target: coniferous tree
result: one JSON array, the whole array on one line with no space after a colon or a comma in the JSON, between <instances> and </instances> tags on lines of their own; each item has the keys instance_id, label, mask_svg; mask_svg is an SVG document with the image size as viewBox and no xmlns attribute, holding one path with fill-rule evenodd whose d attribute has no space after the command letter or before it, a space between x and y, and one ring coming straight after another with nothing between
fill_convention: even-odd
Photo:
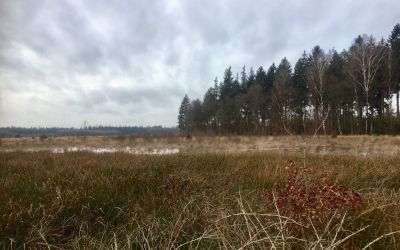
<instances>
[{"instance_id":1,"label":"coniferous tree","mask_svg":"<svg viewBox=\"0 0 400 250\"><path fill-rule=\"evenodd\" d=\"M255 74L251 67L248 74L244 65L239 75L234 73L230 66L225 70L222 82L218 82L216 77L214 85L207 90L202 101L196 99L192 103L186 95L182 102L178 118L178 127L185 132L200 131L218 133L232 133L269 134L293 132L300 133L314 133L316 129L323 128L324 134L328 132L341 134L366 133L400 133L400 120L398 99L396 107L397 118L391 115L391 101L393 95L399 96L400 84L400 24L396 24L387 41L376 42L372 36L358 36L353 42L349 50L339 53L333 49L327 54L318 46L314 47L308 56L305 52L296 62L293 73L289 62L284 57L277 68L273 63L266 73L261 65Z\"/></svg>"},{"instance_id":2,"label":"coniferous tree","mask_svg":"<svg viewBox=\"0 0 400 250\"><path fill-rule=\"evenodd\" d=\"M242 68L240 82L241 93L246 93L247 89L248 77L246 72L246 68L244 65Z\"/></svg>"},{"instance_id":3,"label":"coniferous tree","mask_svg":"<svg viewBox=\"0 0 400 250\"><path fill-rule=\"evenodd\" d=\"M273 86L275 78L277 68L276 67L274 63L272 63L272 64L269 68L266 75L266 85L265 83L266 88L265 88L268 93L271 93Z\"/></svg>"},{"instance_id":4,"label":"coniferous tree","mask_svg":"<svg viewBox=\"0 0 400 250\"><path fill-rule=\"evenodd\" d=\"M264 104L264 109L266 113L267 121L268 133L271 134L273 133L272 128L273 112L272 107L273 109L273 89L276 73L276 68L275 63L272 63L272 64L268 69L263 90L264 92L264 99L265 97Z\"/></svg>"},{"instance_id":5,"label":"coniferous tree","mask_svg":"<svg viewBox=\"0 0 400 250\"><path fill-rule=\"evenodd\" d=\"M248 91L245 96L246 100L246 104L247 102L249 106L249 119L248 132L252 134L257 133L262 133L264 127L263 127L261 114L263 110L265 101L264 99L265 97L261 86L257 84L253 84Z\"/></svg>"},{"instance_id":6,"label":"coniferous tree","mask_svg":"<svg viewBox=\"0 0 400 250\"><path fill-rule=\"evenodd\" d=\"M345 71L345 63L343 55L339 54L336 50L331 50L331 60L329 65L326 71L326 102L331 110L330 115L330 124L331 130L335 133L343 134L341 114L344 113L345 107L351 105L353 101L352 96L348 94L352 92L352 85L348 80Z\"/></svg>"},{"instance_id":7,"label":"coniferous tree","mask_svg":"<svg viewBox=\"0 0 400 250\"><path fill-rule=\"evenodd\" d=\"M266 95L267 89L267 76L262 66L260 66L257 70L255 78L255 85L260 86L262 91L261 90L260 96L261 94L261 102L262 104L259 110L260 120L261 118L261 130L264 131L266 126L267 114L268 107L269 103Z\"/></svg>"},{"instance_id":8,"label":"coniferous tree","mask_svg":"<svg viewBox=\"0 0 400 250\"><path fill-rule=\"evenodd\" d=\"M179 111L178 120L178 128L179 128L181 132L186 132L186 131L188 128L188 122L189 124L188 116L188 112L190 108L190 100L188 96L186 95L185 95L181 103Z\"/></svg>"},{"instance_id":9,"label":"coniferous tree","mask_svg":"<svg viewBox=\"0 0 400 250\"><path fill-rule=\"evenodd\" d=\"M255 74L253 69L251 66L249 73L249 75L247 81L246 89L248 90L251 86L255 84Z\"/></svg>"},{"instance_id":10,"label":"coniferous tree","mask_svg":"<svg viewBox=\"0 0 400 250\"><path fill-rule=\"evenodd\" d=\"M210 87L212 88L209 88L204 97L203 102L203 108L204 120L207 132L211 130L217 131L218 125L217 113L218 107L218 96L217 91L214 87Z\"/></svg>"},{"instance_id":11,"label":"coniferous tree","mask_svg":"<svg viewBox=\"0 0 400 250\"><path fill-rule=\"evenodd\" d=\"M220 87L220 104L219 109L220 107L219 114L221 119L221 123L222 129L225 133L231 133L235 130L235 126L234 126L236 114L237 113L235 109L236 105L236 96L240 94L240 89L237 81L233 78L233 73L230 66L225 71L222 83Z\"/></svg>"},{"instance_id":12,"label":"coniferous tree","mask_svg":"<svg viewBox=\"0 0 400 250\"><path fill-rule=\"evenodd\" d=\"M291 90L290 85L291 87L291 81L292 73L291 66L285 56L281 61L276 71L274 82L274 87L273 92L275 111L275 127L279 127L283 124L287 130L286 124L289 117L289 100Z\"/></svg>"},{"instance_id":13,"label":"coniferous tree","mask_svg":"<svg viewBox=\"0 0 400 250\"><path fill-rule=\"evenodd\" d=\"M260 85L262 88L266 88L267 87L266 84L267 77L266 73L261 65L257 70L255 79L255 83Z\"/></svg>"},{"instance_id":14,"label":"coniferous tree","mask_svg":"<svg viewBox=\"0 0 400 250\"><path fill-rule=\"evenodd\" d=\"M247 97L248 87L248 80L249 78L246 71L246 67L244 65L242 68L240 86L241 90L240 103L241 108L240 108L243 115L243 123L241 129L241 130L246 132L247 134L251 130L250 125L251 121L250 120L251 113L250 108L249 101Z\"/></svg>"},{"instance_id":15,"label":"coniferous tree","mask_svg":"<svg viewBox=\"0 0 400 250\"><path fill-rule=\"evenodd\" d=\"M233 85L234 80L233 73L231 69L231 66L229 66L225 71L222 83L220 87L220 96L221 100L224 100L225 98L233 96L234 83Z\"/></svg>"},{"instance_id":16,"label":"coniferous tree","mask_svg":"<svg viewBox=\"0 0 400 250\"><path fill-rule=\"evenodd\" d=\"M294 112L297 116L296 122L294 130L298 133L305 132L306 108L307 103L308 105L308 100L307 77L307 70L309 66L309 58L304 50L301 58L297 61L295 65L294 70L292 81L292 92L291 101L290 105Z\"/></svg>"},{"instance_id":17,"label":"coniferous tree","mask_svg":"<svg viewBox=\"0 0 400 250\"><path fill-rule=\"evenodd\" d=\"M204 122L203 106L200 100L199 99L195 99L190 103L190 107L187 113L188 121L187 130L190 132L198 131L202 131Z\"/></svg>"},{"instance_id":18,"label":"coniferous tree","mask_svg":"<svg viewBox=\"0 0 400 250\"><path fill-rule=\"evenodd\" d=\"M393 66L392 71L394 75L393 79L395 82L395 86L394 90L396 94L396 111L397 117L400 117L400 109L399 105L400 85L400 23L397 23L394 27L390 35L389 39L391 50L391 57L393 61Z\"/></svg>"}]
</instances>

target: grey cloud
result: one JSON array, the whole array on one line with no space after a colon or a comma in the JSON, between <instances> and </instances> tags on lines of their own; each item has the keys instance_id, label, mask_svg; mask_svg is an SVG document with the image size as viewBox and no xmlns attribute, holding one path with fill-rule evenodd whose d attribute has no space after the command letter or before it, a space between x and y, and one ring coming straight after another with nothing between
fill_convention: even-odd
<instances>
[{"instance_id":1,"label":"grey cloud","mask_svg":"<svg viewBox=\"0 0 400 250\"><path fill-rule=\"evenodd\" d=\"M277 63L286 55L293 65L304 49L308 51L316 44L327 50L333 47L340 50L349 46L353 38L360 33L370 33L379 38L387 36L395 23L399 22L400 10L396 0L368 1L355 0L301 1L293 0L281 2L277 1L201 0L118 0L114 1L98 0L81 1L77 0L2 0L0 4L0 126L11 125L52 125L79 126L85 116L98 123L125 123L175 125L177 111L182 96L187 92L191 98L201 98L217 74L220 78L225 68L230 65L238 72L244 64L255 67L262 65L266 68L273 62Z\"/></svg>"},{"instance_id":2,"label":"grey cloud","mask_svg":"<svg viewBox=\"0 0 400 250\"><path fill-rule=\"evenodd\" d=\"M156 102L155 104L162 106L162 105L169 104L170 100L183 95L183 92L178 92L172 89L162 89L144 88L136 90L132 89L120 88L112 88L107 90L107 95L110 100L115 100L115 102L119 104L124 105L131 103L136 105L145 102L152 102L154 99Z\"/></svg>"},{"instance_id":3,"label":"grey cloud","mask_svg":"<svg viewBox=\"0 0 400 250\"><path fill-rule=\"evenodd\" d=\"M101 112L107 110L107 103L112 103L121 107L128 106L136 107L133 109L144 112L154 108L162 108L171 105L178 100L185 94L182 91L175 89L170 86L162 89L157 89L149 87L141 87L136 89L127 87L115 87L105 86L104 88L91 90L84 93L79 93L72 96L67 96L66 101L67 105L82 112L87 112L95 110Z\"/></svg>"}]
</instances>

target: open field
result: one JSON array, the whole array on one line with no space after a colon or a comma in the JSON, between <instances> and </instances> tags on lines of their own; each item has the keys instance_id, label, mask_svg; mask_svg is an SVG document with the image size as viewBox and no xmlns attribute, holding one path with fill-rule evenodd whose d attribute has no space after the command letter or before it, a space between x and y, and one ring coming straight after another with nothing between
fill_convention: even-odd
<instances>
[{"instance_id":1,"label":"open field","mask_svg":"<svg viewBox=\"0 0 400 250\"><path fill-rule=\"evenodd\" d=\"M184 137L174 136L163 137L157 136L138 137L134 136L103 137L97 136L89 137L52 137L44 139L36 138L14 138L2 139L0 147L0 152L21 151L35 152L38 151L49 151L57 153L82 151L86 151L98 153L111 152L124 152L134 154L156 154L195 153L222 152L227 153L250 152L275 152L279 153L283 152L288 153L304 152L322 154L357 155L395 155L400 154L400 136L339 136L336 138L326 137L276 136L256 136L252 137L246 136L212 137L194 137L189 140Z\"/></svg>"},{"instance_id":2,"label":"open field","mask_svg":"<svg viewBox=\"0 0 400 250\"><path fill-rule=\"evenodd\" d=\"M300 138L283 137L278 140L256 137L202 137L189 140L177 137L165 138L95 138L77 138L56 138L44 140L22 139L2 140L1 149L47 148L76 146L122 148L129 146L156 148L178 148L180 153L163 155L131 154L119 152L99 154L88 152L66 152L58 154L45 151L35 152L0 152L0 248L11 248L138 249L171 248L194 249L238 248L255 249L275 248L280 249L361 249L366 246L371 249L400 249L400 154L396 154L399 146L399 137L347 137L307 140L307 153L294 146L304 141ZM359 154L355 151L345 155L342 149L334 149L332 145L376 149L368 154ZM278 149L270 150L263 147L277 144L292 147L286 150ZM316 154L314 150L321 142L331 146ZM383 153L381 146L392 151ZM287 188L283 193L277 184Z\"/></svg>"}]
</instances>

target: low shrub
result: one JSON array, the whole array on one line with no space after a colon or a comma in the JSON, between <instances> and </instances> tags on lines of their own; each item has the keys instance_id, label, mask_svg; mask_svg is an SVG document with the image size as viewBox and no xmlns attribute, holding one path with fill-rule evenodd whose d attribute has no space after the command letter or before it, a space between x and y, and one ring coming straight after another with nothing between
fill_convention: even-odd
<instances>
[{"instance_id":1,"label":"low shrub","mask_svg":"<svg viewBox=\"0 0 400 250\"><path fill-rule=\"evenodd\" d=\"M339 218L349 210L355 211L363 207L364 202L360 194L352 190L348 190L346 187L329 183L327 177L322 175L313 182L307 181L306 177L310 171L308 168L295 165L294 161L288 160L288 174L284 184L275 183L275 191L266 192L265 196L270 205L275 204L284 216L293 217L294 220L306 221L310 218L319 223L324 223L328 217L329 219L334 210Z\"/></svg>"}]
</instances>

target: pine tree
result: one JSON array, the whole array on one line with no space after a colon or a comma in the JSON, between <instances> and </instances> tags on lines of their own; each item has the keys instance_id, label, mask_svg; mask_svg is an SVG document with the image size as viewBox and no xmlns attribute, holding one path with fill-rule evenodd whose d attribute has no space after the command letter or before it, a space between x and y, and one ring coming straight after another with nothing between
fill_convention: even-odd
<instances>
[{"instance_id":1,"label":"pine tree","mask_svg":"<svg viewBox=\"0 0 400 250\"><path fill-rule=\"evenodd\" d=\"M218 103L217 94L215 88L211 87L212 88L209 88L204 97L203 102L203 108L204 118L207 128L212 128L215 132L217 129L217 123L218 125L217 118Z\"/></svg>"},{"instance_id":2,"label":"pine tree","mask_svg":"<svg viewBox=\"0 0 400 250\"><path fill-rule=\"evenodd\" d=\"M376 42L372 36L358 36L353 42L349 50L339 53L334 50L325 53L319 46L315 46L309 56L304 52L295 65L293 74L290 63L285 57L277 67L273 63L266 72L261 65L257 70L256 74L252 68L247 72L245 65L239 74L232 72L231 66L226 69L220 83L216 77L214 86L208 89L202 101L198 100L191 102L186 95L182 101L178 118L178 124L181 131L189 132L196 130L219 133L233 133L268 134L293 132L302 133L307 133L306 125L313 122L317 131L321 128L326 132L349 134L374 131L372 125L384 133L396 132L400 120L387 116L391 119L386 121L386 114L390 114L391 100L393 93L397 98L397 114L399 118L400 72L400 24L396 24L387 41ZM365 121L365 130L362 128Z\"/></svg>"},{"instance_id":3,"label":"pine tree","mask_svg":"<svg viewBox=\"0 0 400 250\"><path fill-rule=\"evenodd\" d=\"M227 97L229 97L233 95L233 85L234 79L233 74L231 68L231 66L229 66L225 71L222 83L220 87L220 91L221 99L223 100Z\"/></svg>"},{"instance_id":4,"label":"pine tree","mask_svg":"<svg viewBox=\"0 0 400 250\"><path fill-rule=\"evenodd\" d=\"M278 111L283 117L285 119L287 118L288 108L290 93L291 89L290 89L292 73L292 71L291 66L286 57L281 60L281 61L276 71L276 75L274 77L274 101L278 108Z\"/></svg>"},{"instance_id":5,"label":"pine tree","mask_svg":"<svg viewBox=\"0 0 400 250\"><path fill-rule=\"evenodd\" d=\"M399 23L394 26L394 27L389 38L389 40L391 47L392 58L394 66L395 67L391 70L394 72L394 78L396 82L394 92L395 90L396 96L396 111L397 117L400 117L399 97L400 87L400 23Z\"/></svg>"},{"instance_id":6,"label":"pine tree","mask_svg":"<svg viewBox=\"0 0 400 250\"><path fill-rule=\"evenodd\" d=\"M247 81L247 86L246 84L247 89L245 90L248 90L254 83L255 85L255 74L253 69L251 66L249 73L249 75Z\"/></svg>"},{"instance_id":7,"label":"pine tree","mask_svg":"<svg viewBox=\"0 0 400 250\"><path fill-rule=\"evenodd\" d=\"M261 65L257 70L256 74L255 83L259 85L264 89L268 88L267 87L267 77L266 73Z\"/></svg>"},{"instance_id":8,"label":"pine tree","mask_svg":"<svg viewBox=\"0 0 400 250\"><path fill-rule=\"evenodd\" d=\"M179 111L178 120L178 128L179 128L181 132L183 132L187 131L188 127L188 123L189 123L187 115L190 108L190 100L188 96L186 95L185 95L181 103Z\"/></svg>"},{"instance_id":9,"label":"pine tree","mask_svg":"<svg viewBox=\"0 0 400 250\"><path fill-rule=\"evenodd\" d=\"M341 122L341 115L344 111L346 107L351 107L353 104L355 98L348 94L353 92L353 86L349 80L346 75L345 68L345 63L344 54L339 54L335 49L330 52L331 56L331 60L326 72L326 101L329 106L331 111L330 118L332 129L334 133L339 132L341 135L343 132Z\"/></svg>"},{"instance_id":10,"label":"pine tree","mask_svg":"<svg viewBox=\"0 0 400 250\"><path fill-rule=\"evenodd\" d=\"M205 118L204 120L203 106L202 102L198 99L194 99L190 104L190 107L188 111L186 117L187 115L186 121L187 119L186 130L187 132L202 131Z\"/></svg>"},{"instance_id":11,"label":"pine tree","mask_svg":"<svg viewBox=\"0 0 400 250\"><path fill-rule=\"evenodd\" d=\"M290 101L290 105L294 111L297 116L297 125L295 126L296 132L301 133L299 132L304 132L305 108L308 102L307 78L307 69L309 65L309 59L305 51L304 51L301 58L297 61L295 65L294 72L292 80L292 91Z\"/></svg>"},{"instance_id":12,"label":"pine tree","mask_svg":"<svg viewBox=\"0 0 400 250\"><path fill-rule=\"evenodd\" d=\"M276 69L275 63L272 63L272 64L269 68L266 75L266 87L267 93L271 93L271 92L273 88L277 67Z\"/></svg>"},{"instance_id":13,"label":"pine tree","mask_svg":"<svg viewBox=\"0 0 400 250\"><path fill-rule=\"evenodd\" d=\"M240 84L241 88L241 91L242 93L246 93L247 87L247 83L248 77L246 71L246 67L244 66L242 67L241 78Z\"/></svg>"}]
</instances>

